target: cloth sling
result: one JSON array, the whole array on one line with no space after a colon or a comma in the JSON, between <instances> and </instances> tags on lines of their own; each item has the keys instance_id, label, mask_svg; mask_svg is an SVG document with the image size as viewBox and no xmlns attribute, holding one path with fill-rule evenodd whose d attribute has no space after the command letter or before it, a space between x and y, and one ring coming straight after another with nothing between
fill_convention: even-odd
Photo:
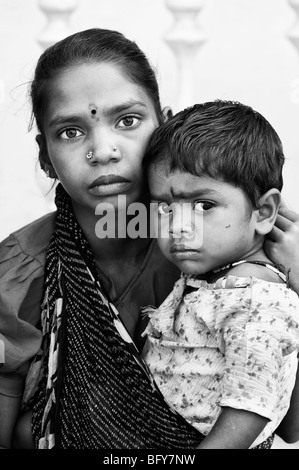
<instances>
[{"instance_id":1,"label":"cloth sling","mask_svg":"<svg viewBox=\"0 0 299 470\"><path fill-rule=\"evenodd\" d=\"M32 429L35 446L39 448L114 449L150 449L161 448L166 449L195 448L204 437L188 423L166 403L155 385L145 364L139 356L136 348L121 322L115 309L102 289L95 265L92 251L73 213L71 200L60 184L56 188L57 219L54 233L48 246L45 274L45 286L41 318L43 337L41 349L29 371L25 397L25 406L33 408Z\"/></svg>"}]
</instances>

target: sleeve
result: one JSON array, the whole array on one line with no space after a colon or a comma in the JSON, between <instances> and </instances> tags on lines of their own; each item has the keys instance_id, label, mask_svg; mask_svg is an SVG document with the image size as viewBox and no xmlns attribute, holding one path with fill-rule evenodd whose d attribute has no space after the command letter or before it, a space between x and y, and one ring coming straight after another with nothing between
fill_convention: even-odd
<instances>
[{"instance_id":1,"label":"sleeve","mask_svg":"<svg viewBox=\"0 0 299 470\"><path fill-rule=\"evenodd\" d=\"M298 314L299 306L297 295L283 285L272 283L258 283L247 289L234 289L236 296L229 310L222 312L218 324L219 343L225 355L225 368L221 387L222 391L220 405L247 410L261 415L271 420L275 419L284 393L289 392L288 384L290 379L285 373L286 369L285 365L287 357L298 348L299 340Z\"/></svg>"},{"instance_id":2,"label":"sleeve","mask_svg":"<svg viewBox=\"0 0 299 470\"><path fill-rule=\"evenodd\" d=\"M32 357L37 353L41 342L41 332L38 327L40 315L40 303L42 294L43 276L44 269L40 262L22 251L16 239L12 235L0 244L0 393L9 396L21 396L25 377Z\"/></svg>"}]
</instances>

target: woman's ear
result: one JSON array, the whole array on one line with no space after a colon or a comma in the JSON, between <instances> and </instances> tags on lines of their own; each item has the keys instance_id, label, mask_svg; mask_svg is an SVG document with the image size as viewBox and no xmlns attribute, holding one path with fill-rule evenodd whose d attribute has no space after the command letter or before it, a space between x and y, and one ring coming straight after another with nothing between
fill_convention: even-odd
<instances>
[{"instance_id":1,"label":"woman's ear","mask_svg":"<svg viewBox=\"0 0 299 470\"><path fill-rule=\"evenodd\" d=\"M275 188L272 188L259 198L258 208L256 210L256 232L261 235L265 235L269 233L272 229L275 223L279 207L281 200L281 194L279 190Z\"/></svg>"},{"instance_id":2,"label":"woman's ear","mask_svg":"<svg viewBox=\"0 0 299 470\"><path fill-rule=\"evenodd\" d=\"M167 106L168 107L163 108L162 112L163 116L163 122L167 121L171 118L173 117L173 113L171 108Z\"/></svg>"},{"instance_id":3,"label":"woman's ear","mask_svg":"<svg viewBox=\"0 0 299 470\"><path fill-rule=\"evenodd\" d=\"M55 171L53 167L48 154L46 141L43 135L39 133L36 137L36 141L39 147L39 160L41 169L51 178L57 178L56 172Z\"/></svg>"}]
</instances>

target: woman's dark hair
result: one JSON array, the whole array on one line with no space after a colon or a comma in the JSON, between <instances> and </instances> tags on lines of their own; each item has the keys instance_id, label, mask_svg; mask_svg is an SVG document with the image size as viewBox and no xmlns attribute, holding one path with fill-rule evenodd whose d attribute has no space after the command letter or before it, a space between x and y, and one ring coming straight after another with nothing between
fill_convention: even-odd
<instances>
[{"instance_id":1,"label":"woman's dark hair","mask_svg":"<svg viewBox=\"0 0 299 470\"><path fill-rule=\"evenodd\" d=\"M132 82L142 87L152 101L160 124L162 121L162 113L160 101L158 85L154 71L145 55L139 48L136 43L126 38L120 33L116 31L95 28L79 32L67 37L46 49L40 57L35 70L34 78L31 84L30 93L32 105L32 114L29 129L31 129L33 124L34 118L40 133L43 128L43 115L47 101L50 80L57 76L60 72L69 67L79 65L86 63L93 63L106 62L113 63L119 66Z\"/></svg>"},{"instance_id":2,"label":"woman's dark hair","mask_svg":"<svg viewBox=\"0 0 299 470\"><path fill-rule=\"evenodd\" d=\"M281 142L275 130L263 116L249 107L237 102L216 100L201 104L197 104L178 113L171 119L155 130L150 140L144 157L143 164L146 171L151 164L166 163L170 171L178 170L191 173L196 176L207 176L231 183L238 187L242 188L250 200L254 208L258 208L259 197L272 188L282 189L283 182L282 175L284 156Z\"/></svg>"}]
</instances>

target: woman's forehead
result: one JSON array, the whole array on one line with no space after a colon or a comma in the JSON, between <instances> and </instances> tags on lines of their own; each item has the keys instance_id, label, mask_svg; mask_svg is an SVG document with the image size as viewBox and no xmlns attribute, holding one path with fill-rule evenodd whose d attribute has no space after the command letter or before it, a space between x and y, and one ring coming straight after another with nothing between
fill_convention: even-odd
<instances>
[{"instance_id":1,"label":"woman's forehead","mask_svg":"<svg viewBox=\"0 0 299 470\"><path fill-rule=\"evenodd\" d=\"M52 79L49 85L48 95L49 99L48 104L48 109L52 113L55 109L68 108L87 109L106 110L117 107L136 103L149 109L153 108L153 104L147 94L142 87L137 84L132 82L119 66L109 63L98 63L96 64L85 64L66 68L60 72L61 73Z\"/></svg>"}]
</instances>

